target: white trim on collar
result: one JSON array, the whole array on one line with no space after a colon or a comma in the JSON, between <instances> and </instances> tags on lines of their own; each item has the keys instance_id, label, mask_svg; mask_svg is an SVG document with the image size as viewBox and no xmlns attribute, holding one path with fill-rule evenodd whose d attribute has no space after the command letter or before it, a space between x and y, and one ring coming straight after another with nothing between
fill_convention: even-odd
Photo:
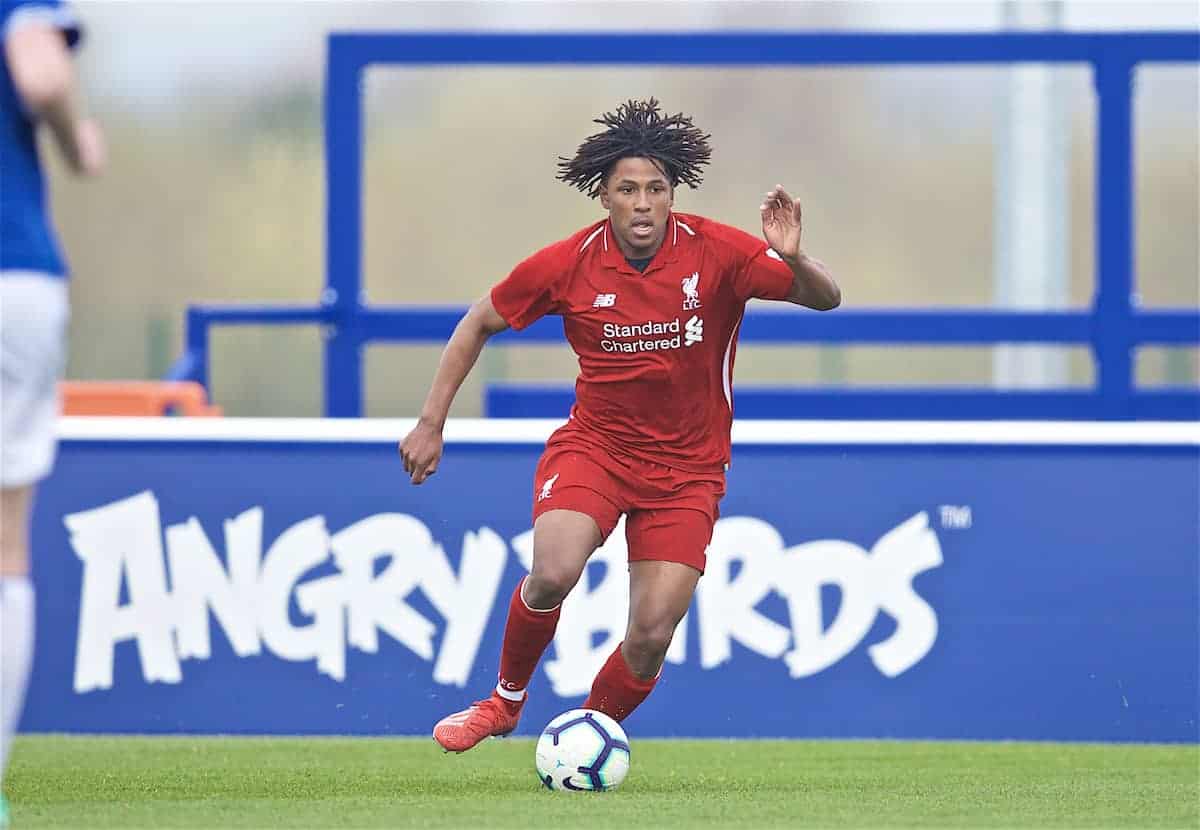
<instances>
[{"instance_id":1,"label":"white trim on collar","mask_svg":"<svg viewBox=\"0 0 1200 830\"><path fill-rule=\"evenodd\" d=\"M604 231L606 226L602 226L591 233L582 244L579 250L580 254L588 247L597 235Z\"/></svg>"}]
</instances>

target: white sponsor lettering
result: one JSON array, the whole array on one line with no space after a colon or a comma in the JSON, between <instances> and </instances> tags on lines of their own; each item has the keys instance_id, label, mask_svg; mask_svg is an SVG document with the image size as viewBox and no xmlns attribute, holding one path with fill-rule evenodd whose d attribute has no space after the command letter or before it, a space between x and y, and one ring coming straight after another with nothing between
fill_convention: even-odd
<instances>
[{"instance_id":1,"label":"white sponsor lettering","mask_svg":"<svg viewBox=\"0 0 1200 830\"><path fill-rule=\"evenodd\" d=\"M650 321L642 324L624 325L609 323L604 324L603 329L604 336L610 338L626 338L670 334L678 334L680 330L680 320L676 318L669 322Z\"/></svg>"},{"instance_id":2,"label":"white sponsor lettering","mask_svg":"<svg viewBox=\"0 0 1200 830\"><path fill-rule=\"evenodd\" d=\"M715 524L705 575L698 584L696 608L701 668L712 669L731 659L733 641L764 657L784 660L792 677L808 677L836 663L860 643L881 609L895 620L898 627L887 639L868 648L870 658L880 673L893 678L919 662L930 651L937 635L937 618L931 607L914 590L910 581L919 573L942 564L941 546L922 512L882 537L869 553L847 541L823 540L786 548L776 528L759 518L741 517L721 519ZM602 547L595 552L580 582L565 600L554 642L554 657L543 662L556 694L566 697L586 693L601 665L624 634L628 610L627 548L622 520ZM772 591L786 598L791 625L784 626L755 609ZM836 617L827 629L822 627L821 587L828 584L840 588L841 599ZM666 659L670 662L685 662L687 617L678 626ZM532 530L511 541L526 570L532 565ZM594 580L590 572L599 563L604 575ZM734 562L742 567L736 577L731 577Z\"/></svg>"},{"instance_id":3,"label":"white sponsor lettering","mask_svg":"<svg viewBox=\"0 0 1200 830\"><path fill-rule=\"evenodd\" d=\"M321 515L305 519L282 532L259 563L262 540L263 509L255 507L224 523L227 570L195 518L166 529L169 589L157 500L147 491L128 499L65 517L72 546L84 564L74 682L76 692L112 687L114 649L119 642L135 640L145 681L175 683L182 680L181 659L207 659L211 651L208 635L210 612L238 657L259 654L264 646L278 658L295 661L315 660L318 671L337 680L344 679L346 645L371 653L377 651L379 629L424 659L433 662L435 625L405 601L418 589L447 622L433 669L434 680L442 684L466 685L509 555L504 541L487 526L463 535L461 564L456 576L443 550L420 519L401 514L374 514L330 536ZM307 622L294 624L288 611L292 596ZM316 566L328 574L300 582ZM119 601L122 579L128 587L127 600Z\"/></svg>"},{"instance_id":4,"label":"white sponsor lettering","mask_svg":"<svg viewBox=\"0 0 1200 830\"><path fill-rule=\"evenodd\" d=\"M604 324L602 331L605 339L601 339L599 344L602 350L609 353L640 353L681 348L682 343L680 319L676 318L668 322L652 321L638 324L624 325L609 323ZM666 335L655 339L644 338Z\"/></svg>"},{"instance_id":5,"label":"white sponsor lettering","mask_svg":"<svg viewBox=\"0 0 1200 830\"><path fill-rule=\"evenodd\" d=\"M80 617L74 687L77 692L112 686L113 648L118 641L135 639L146 682L178 683L182 676L172 636L173 626L163 623L174 619L175 611L167 587L157 500L148 492L95 510L64 517L73 548L84 564L80 603ZM118 603L123 576L127 585L128 603Z\"/></svg>"},{"instance_id":6,"label":"white sponsor lettering","mask_svg":"<svg viewBox=\"0 0 1200 830\"><path fill-rule=\"evenodd\" d=\"M640 340L625 342L606 340L601 340L600 344L603 351L610 353L638 353L680 348L681 339L678 335L673 338L656 340Z\"/></svg>"},{"instance_id":7,"label":"white sponsor lettering","mask_svg":"<svg viewBox=\"0 0 1200 830\"><path fill-rule=\"evenodd\" d=\"M708 552L707 571L697 590L700 627L701 665L709 669L730 659L732 641L771 658L782 655L792 677L811 676L842 659L863 640L881 610L896 620L897 628L886 640L867 649L872 662L883 675L894 678L926 656L937 637L937 614L911 587L914 576L943 563L940 545L923 511L881 537L869 552L847 541L821 540L786 548L774 526L755 518L741 517L718 520ZM785 597L789 608L790 632L754 609L772 590ZM821 589L825 585L837 586L841 595L837 615L827 629L823 627ZM734 561L742 563L737 578L729 578Z\"/></svg>"},{"instance_id":8,"label":"white sponsor lettering","mask_svg":"<svg viewBox=\"0 0 1200 830\"><path fill-rule=\"evenodd\" d=\"M283 530L263 554L264 509L256 506L223 523L225 562L196 518L162 529L157 499L148 491L120 501L64 517L72 546L83 565L74 687L77 692L112 688L115 646L134 641L145 682L180 683L183 659L209 660L211 622L239 658L268 653L288 661L314 661L318 672L340 681L346 677L346 648L377 653L380 631L432 665L432 678L439 683L463 686L470 678L509 555L505 542L487 526L464 535L458 573L428 527L415 516L376 513L330 535L322 516L309 517ZM731 517L717 521L695 603L699 666L710 670L732 659L733 643L767 658L782 660L793 678L809 677L838 662L862 643L881 611L895 621L895 630L865 651L880 673L895 678L929 653L938 635L937 615L911 584L918 574L942 564L941 547L923 512L883 535L869 551L842 540L820 540L787 547L775 526L757 517ZM622 522L596 553L563 607L552 654L542 661L555 692L563 697L587 693L596 672L625 633L628 606L627 551ZM687 618L678 627L666 660L682 664L688 656ZM511 540L517 558L528 570L532 563L532 530ZM758 611L761 602L774 593L788 607L786 623ZM419 590L445 622L442 630L408 602ZM840 591L836 614L826 627L821 600L824 585Z\"/></svg>"}]
</instances>

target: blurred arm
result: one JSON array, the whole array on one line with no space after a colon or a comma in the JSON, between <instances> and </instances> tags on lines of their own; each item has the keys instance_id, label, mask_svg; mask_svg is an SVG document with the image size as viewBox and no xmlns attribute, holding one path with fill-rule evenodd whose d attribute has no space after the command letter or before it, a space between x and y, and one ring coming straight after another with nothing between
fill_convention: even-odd
<instances>
[{"instance_id":1,"label":"blurred arm","mask_svg":"<svg viewBox=\"0 0 1200 830\"><path fill-rule=\"evenodd\" d=\"M85 174L97 173L103 167L104 159L103 143L98 127L81 115L76 77L70 52L63 33L52 25L38 22L20 26L9 32L4 39L5 57L14 86L28 112L51 129L63 157L74 172Z\"/></svg>"}]
</instances>

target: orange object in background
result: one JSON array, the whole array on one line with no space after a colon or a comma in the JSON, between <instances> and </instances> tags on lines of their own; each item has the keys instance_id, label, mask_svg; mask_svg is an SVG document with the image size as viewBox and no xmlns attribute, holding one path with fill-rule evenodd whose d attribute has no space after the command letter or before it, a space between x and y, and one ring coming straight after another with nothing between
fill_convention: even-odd
<instances>
[{"instance_id":1,"label":"orange object in background","mask_svg":"<svg viewBox=\"0 0 1200 830\"><path fill-rule=\"evenodd\" d=\"M206 390L199 383L187 381L64 381L59 384L63 415L126 416L162 416L172 414L186 416L219 416L223 414L221 407L209 403Z\"/></svg>"}]
</instances>

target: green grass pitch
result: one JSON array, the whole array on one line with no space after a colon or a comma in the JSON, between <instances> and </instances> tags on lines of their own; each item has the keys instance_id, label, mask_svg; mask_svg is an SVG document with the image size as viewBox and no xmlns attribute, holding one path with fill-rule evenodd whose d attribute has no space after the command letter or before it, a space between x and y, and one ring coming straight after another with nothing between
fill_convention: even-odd
<instances>
[{"instance_id":1,"label":"green grass pitch","mask_svg":"<svg viewBox=\"0 0 1200 830\"><path fill-rule=\"evenodd\" d=\"M429 739L140 737L21 736L16 744L5 786L16 829L41 827L135 828L230 827L547 828L810 828L929 827L1112 828L1200 826L1200 747L1002 743L634 740L631 773L620 790L597 795L544 791L533 769L533 741L523 739L491 740L464 756L444 755Z\"/></svg>"}]
</instances>

